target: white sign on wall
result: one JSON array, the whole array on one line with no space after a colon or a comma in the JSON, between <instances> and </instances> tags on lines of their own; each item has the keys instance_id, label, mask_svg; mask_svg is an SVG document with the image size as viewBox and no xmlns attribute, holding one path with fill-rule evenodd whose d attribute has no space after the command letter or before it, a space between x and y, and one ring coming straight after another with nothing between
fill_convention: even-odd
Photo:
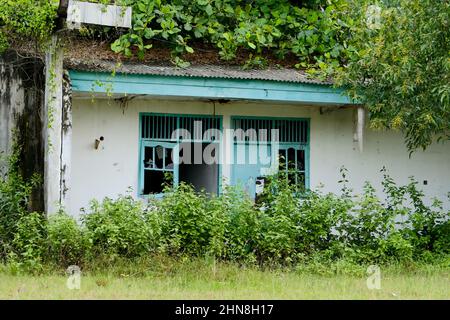
<instances>
[{"instance_id":1,"label":"white sign on wall","mask_svg":"<svg viewBox=\"0 0 450 320\"><path fill-rule=\"evenodd\" d=\"M90 24L108 26L127 28L131 28L131 21L132 11L131 7L120 6L116 5L109 5L94 3L73 0L69 0L69 3L67 11L67 25L69 29L75 29L80 28L81 24Z\"/></svg>"}]
</instances>

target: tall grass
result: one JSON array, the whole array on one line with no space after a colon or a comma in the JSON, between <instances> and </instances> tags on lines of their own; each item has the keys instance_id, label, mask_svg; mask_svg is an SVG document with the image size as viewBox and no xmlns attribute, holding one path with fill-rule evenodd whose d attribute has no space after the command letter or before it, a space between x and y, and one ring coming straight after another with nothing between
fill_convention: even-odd
<instances>
[{"instance_id":1,"label":"tall grass","mask_svg":"<svg viewBox=\"0 0 450 320\"><path fill-rule=\"evenodd\" d=\"M412 263L407 270L403 265L395 264L381 268L381 288L377 290L369 290L366 284L366 268L360 265L351 266L346 262L337 262L319 267L311 264L271 269L240 265L236 263L218 261L212 258L178 258L156 255L155 256L118 260L113 264L108 266L104 264L86 266L86 270L82 269L80 290L69 290L66 285L67 277L60 269L52 270L48 269L43 274L36 276L12 274L10 268L4 266L0 273L0 299L184 299L449 299L449 265L427 265Z\"/></svg>"}]
</instances>

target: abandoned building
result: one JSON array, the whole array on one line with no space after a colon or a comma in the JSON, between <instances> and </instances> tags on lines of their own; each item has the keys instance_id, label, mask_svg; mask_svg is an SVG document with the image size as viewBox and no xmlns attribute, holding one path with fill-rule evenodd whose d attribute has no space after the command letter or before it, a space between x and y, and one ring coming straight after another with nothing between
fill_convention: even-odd
<instances>
[{"instance_id":1,"label":"abandoned building","mask_svg":"<svg viewBox=\"0 0 450 320\"><path fill-rule=\"evenodd\" d=\"M343 165L349 172L349 184L358 192L367 180L379 190L383 167L400 183L406 183L409 176L414 176L428 197L441 197L447 207L450 176L450 150L446 144L434 144L425 151L417 151L410 158L400 132L370 130L363 107L353 103L329 83L311 80L299 71L290 69L272 69L252 71L226 66L203 65L180 69L174 67L125 63L118 67L114 61L86 61L66 58L55 62L55 88L52 98L44 98L44 66L40 60L25 60L13 55L2 57L1 69L0 144L3 154L11 151L12 131L17 128L25 145L24 162L28 175L38 171L44 178L42 190L34 197L37 208L42 207L50 214L62 206L75 217L93 198L115 197L130 190L133 196L144 199L150 195L161 195L163 182L167 180L174 185L184 181L212 193L221 192L224 184L242 184L253 198L258 191L257 185L277 160L293 164L302 177L297 182L310 189L323 184L324 191L339 192L340 169ZM278 147L271 148L272 139L260 136L261 129L278 131ZM260 148L264 148L270 162L260 162ZM18 64L30 72L19 72ZM208 162L205 153L215 158ZM192 161L186 161L186 149ZM183 134L173 134L183 128ZM241 129L240 134L230 129Z\"/></svg>"},{"instance_id":2,"label":"abandoned building","mask_svg":"<svg viewBox=\"0 0 450 320\"><path fill-rule=\"evenodd\" d=\"M21 158L25 177L37 173L43 177L42 187L32 196L32 207L54 214L61 206L75 217L93 199L113 198L130 190L132 196L139 199L162 195L164 184L176 185L183 181L211 193L221 193L226 184L241 184L252 198L263 188L264 176L281 169L293 168L298 174L291 182L312 189L320 187L325 191L339 193L340 167L348 169L349 184L357 193L368 180L381 193L382 167L399 183L406 183L414 175L430 202L433 196L441 199L446 207L450 207L450 149L447 143L435 143L425 151L418 150L410 156L400 132L371 130L364 107L353 102L330 82L313 80L301 71L283 67L253 70L206 61L184 68L152 62L123 61L119 64L113 59L101 55L96 44L92 43L65 50L54 44L44 58L25 57L12 51L0 57L0 152L5 155L11 153L14 131L23 146Z\"/></svg>"}]
</instances>

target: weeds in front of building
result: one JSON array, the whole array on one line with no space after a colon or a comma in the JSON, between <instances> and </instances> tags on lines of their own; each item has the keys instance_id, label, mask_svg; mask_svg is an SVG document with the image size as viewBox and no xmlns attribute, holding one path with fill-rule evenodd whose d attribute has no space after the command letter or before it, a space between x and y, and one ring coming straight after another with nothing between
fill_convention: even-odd
<instances>
[{"instance_id":1,"label":"weeds in front of building","mask_svg":"<svg viewBox=\"0 0 450 320\"><path fill-rule=\"evenodd\" d=\"M0 181L0 255L3 264L13 271L39 273L50 267L66 270L68 266L77 266L84 270L99 268L154 257L173 259L187 259L206 258L221 262L264 267L294 267L306 270L333 270L334 266L350 266L348 271L358 270L365 274L368 265L402 264L406 266L421 261L427 263L447 261L450 249L450 226L449 215L438 200L428 206L424 201L424 195L412 177L408 184L399 187L383 169L383 190L386 200L380 200L374 187L367 183L362 194L355 195L348 185L346 169L342 169L341 192L336 194L305 190L291 184L289 176L284 171L268 177L263 191L254 202L240 186L226 187L219 196L196 191L189 184L181 183L177 186L166 186L164 197L144 202L126 194L115 199L93 200L79 222L62 211L46 218L44 214L27 210L28 198L37 180L25 181L16 167L17 157L11 157L8 173L3 175Z\"/></svg>"}]
</instances>

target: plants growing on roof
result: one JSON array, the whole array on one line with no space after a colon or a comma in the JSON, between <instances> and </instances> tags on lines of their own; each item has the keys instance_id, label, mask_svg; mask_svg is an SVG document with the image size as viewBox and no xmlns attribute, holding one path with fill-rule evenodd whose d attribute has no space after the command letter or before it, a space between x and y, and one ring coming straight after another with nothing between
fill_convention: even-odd
<instances>
[{"instance_id":1,"label":"plants growing on roof","mask_svg":"<svg viewBox=\"0 0 450 320\"><path fill-rule=\"evenodd\" d=\"M55 20L57 16L57 11L59 0L0 0L0 53L8 49L11 38L26 39L33 39L43 44L52 34L55 24Z\"/></svg>"},{"instance_id":2,"label":"plants growing on roof","mask_svg":"<svg viewBox=\"0 0 450 320\"><path fill-rule=\"evenodd\" d=\"M264 65L264 55L270 51L283 60L289 53L299 59L297 67L327 71L330 67L337 68L346 57L349 44L347 37L351 21L346 21L345 16L346 0L312 1L299 2L284 0L258 0L252 1L238 0L124 0L120 3L133 7L133 16L132 29L119 37L111 46L113 51L129 56L135 53L142 58L147 50L151 49L153 40L162 41L170 44L174 56L178 57L183 54L193 53L195 42L209 43L217 48L222 59L230 60L235 58L239 50L246 50L248 54L247 66Z\"/></svg>"}]
</instances>

